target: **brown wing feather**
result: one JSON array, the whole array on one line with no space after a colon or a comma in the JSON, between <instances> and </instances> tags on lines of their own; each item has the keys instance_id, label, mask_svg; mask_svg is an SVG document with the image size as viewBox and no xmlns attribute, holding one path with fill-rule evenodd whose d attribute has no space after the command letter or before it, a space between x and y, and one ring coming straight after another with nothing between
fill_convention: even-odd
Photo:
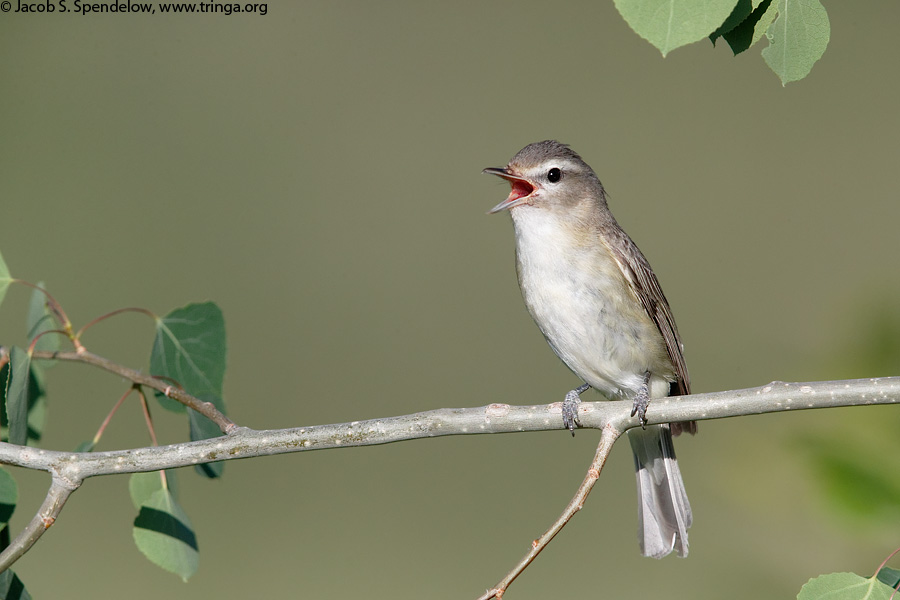
<instances>
[{"instance_id":1,"label":"brown wing feather","mask_svg":"<svg viewBox=\"0 0 900 600\"><path fill-rule=\"evenodd\" d=\"M656 325L664 340L668 354L673 364L677 378L673 385L673 395L690 395L690 380L683 353L683 345L669 305L657 279L648 262L637 246L620 228L616 227L616 238L610 246L614 253L616 260L648 314ZM695 433L697 429L696 422L672 423L672 432L676 435L682 431Z\"/></svg>"}]
</instances>

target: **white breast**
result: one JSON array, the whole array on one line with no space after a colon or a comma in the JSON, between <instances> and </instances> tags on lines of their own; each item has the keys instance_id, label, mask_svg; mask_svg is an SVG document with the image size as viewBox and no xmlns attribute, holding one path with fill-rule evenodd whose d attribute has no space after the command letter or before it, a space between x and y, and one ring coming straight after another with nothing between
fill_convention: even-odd
<instances>
[{"instance_id":1,"label":"white breast","mask_svg":"<svg viewBox=\"0 0 900 600\"><path fill-rule=\"evenodd\" d=\"M651 380L651 396L667 395L672 369L660 333L641 305L606 246L601 242L599 232L587 238L573 234L567 222L540 208L521 206L512 211L516 232L519 280L527 307L552 348L571 370L597 390L612 399L634 394L641 385L645 371L655 375Z\"/></svg>"}]
</instances>

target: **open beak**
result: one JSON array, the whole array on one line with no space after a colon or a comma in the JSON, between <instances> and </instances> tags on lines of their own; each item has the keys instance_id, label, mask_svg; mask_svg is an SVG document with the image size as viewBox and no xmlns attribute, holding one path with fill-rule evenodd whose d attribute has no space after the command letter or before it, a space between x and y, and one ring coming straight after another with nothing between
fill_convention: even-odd
<instances>
[{"instance_id":1,"label":"open beak","mask_svg":"<svg viewBox=\"0 0 900 600\"><path fill-rule=\"evenodd\" d=\"M510 209L520 205L528 203L530 194L534 191L534 186L526 179L513 173L508 167L502 168L487 168L483 170L483 173L495 175L508 181L512 187L509 196L502 202L493 207L487 214L491 214Z\"/></svg>"}]
</instances>

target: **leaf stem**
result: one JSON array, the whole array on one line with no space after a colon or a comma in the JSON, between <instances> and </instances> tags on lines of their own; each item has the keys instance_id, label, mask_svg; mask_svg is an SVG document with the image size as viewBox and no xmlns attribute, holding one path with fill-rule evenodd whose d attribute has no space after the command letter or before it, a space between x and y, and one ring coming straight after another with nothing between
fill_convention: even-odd
<instances>
[{"instance_id":1,"label":"leaf stem","mask_svg":"<svg viewBox=\"0 0 900 600\"><path fill-rule=\"evenodd\" d=\"M157 315L146 309L139 307L125 307L100 316L92 320L79 329L75 334L75 339L80 339L87 329L109 318L125 312L135 312L144 314L155 320L158 319Z\"/></svg>"},{"instance_id":2,"label":"leaf stem","mask_svg":"<svg viewBox=\"0 0 900 600\"><path fill-rule=\"evenodd\" d=\"M126 399L137 386L133 383L129 388L119 399L107 415L99 428L92 441L92 449L98 443L110 422L113 416L118 410Z\"/></svg>"},{"instance_id":3,"label":"leaf stem","mask_svg":"<svg viewBox=\"0 0 900 600\"><path fill-rule=\"evenodd\" d=\"M64 333L73 343L77 349L81 347L73 331L72 324L59 302L45 289L37 285L21 279L12 279L12 283L17 283L41 292L47 298L47 306L53 314L57 321L63 328Z\"/></svg>"}]
</instances>

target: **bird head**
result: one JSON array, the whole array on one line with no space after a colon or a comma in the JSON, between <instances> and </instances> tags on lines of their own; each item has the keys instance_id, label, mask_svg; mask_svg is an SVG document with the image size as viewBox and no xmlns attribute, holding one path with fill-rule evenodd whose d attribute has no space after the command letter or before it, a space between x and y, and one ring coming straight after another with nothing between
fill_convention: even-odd
<instances>
[{"instance_id":1,"label":"bird head","mask_svg":"<svg viewBox=\"0 0 900 600\"><path fill-rule=\"evenodd\" d=\"M552 140L527 145L514 156L506 167L485 168L482 172L498 176L509 182L511 189L509 196L490 210L490 214L525 206L538 208L563 209L586 203L605 202L605 194L599 180L593 170L582 160L580 156L566 145Z\"/></svg>"}]
</instances>

